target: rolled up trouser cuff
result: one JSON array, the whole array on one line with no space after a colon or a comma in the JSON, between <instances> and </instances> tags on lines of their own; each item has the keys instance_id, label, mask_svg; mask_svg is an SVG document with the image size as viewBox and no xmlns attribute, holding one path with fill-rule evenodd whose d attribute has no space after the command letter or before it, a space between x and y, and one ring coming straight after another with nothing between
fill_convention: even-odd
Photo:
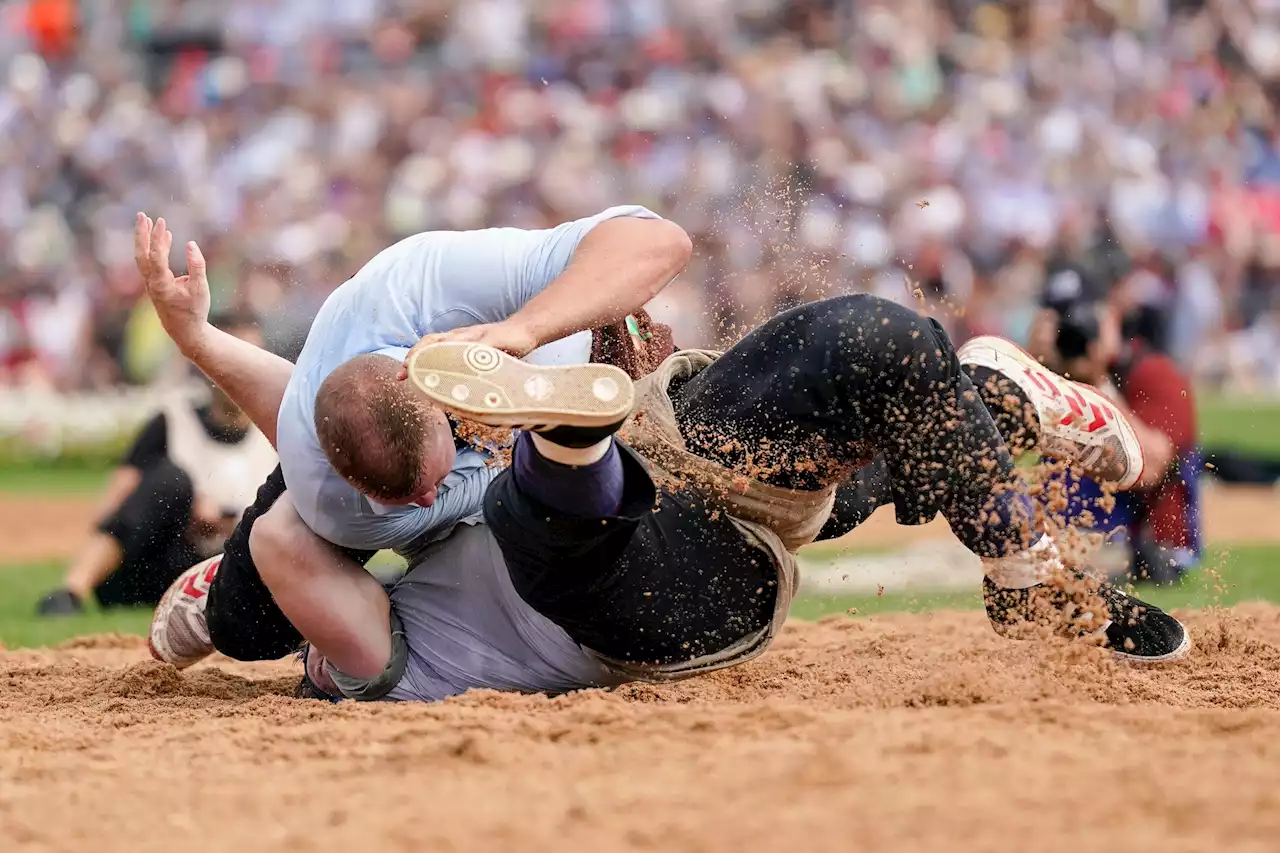
<instances>
[{"instance_id":1,"label":"rolled up trouser cuff","mask_svg":"<svg viewBox=\"0 0 1280 853\"><path fill-rule=\"evenodd\" d=\"M404 675L407 665L408 649L403 622L393 609L390 614L390 629L392 641L392 649L390 658L386 667L380 674L371 678L354 677L341 672L331 664L327 664L328 672L342 694L347 698L359 701L375 701L383 698L396 687Z\"/></svg>"}]
</instances>

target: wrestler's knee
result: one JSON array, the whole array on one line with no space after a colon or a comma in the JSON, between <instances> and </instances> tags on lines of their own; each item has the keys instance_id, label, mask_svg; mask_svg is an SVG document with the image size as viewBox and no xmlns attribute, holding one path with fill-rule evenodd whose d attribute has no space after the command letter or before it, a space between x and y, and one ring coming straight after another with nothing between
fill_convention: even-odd
<instances>
[{"instance_id":1,"label":"wrestler's knee","mask_svg":"<svg viewBox=\"0 0 1280 853\"><path fill-rule=\"evenodd\" d=\"M799 306L777 316L774 321L788 327L788 332L820 340L842 340L853 344L870 339L899 338L910 338L912 332L921 331L928 327L928 320L911 309L886 299L869 294L859 293L828 298Z\"/></svg>"},{"instance_id":2,"label":"wrestler's knee","mask_svg":"<svg viewBox=\"0 0 1280 853\"><path fill-rule=\"evenodd\" d=\"M857 371L866 371L888 379L910 372L924 360L949 366L954 357L954 350L943 329L936 322L903 305L869 294L852 294L829 298L795 308L778 318L789 326L788 333L814 347L825 349L836 363L850 363Z\"/></svg>"}]
</instances>

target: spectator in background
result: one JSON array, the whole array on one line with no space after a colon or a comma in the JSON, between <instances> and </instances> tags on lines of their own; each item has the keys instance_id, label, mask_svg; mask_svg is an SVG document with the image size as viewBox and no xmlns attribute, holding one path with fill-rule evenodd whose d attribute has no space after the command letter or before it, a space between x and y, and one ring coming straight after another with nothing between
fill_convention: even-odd
<instances>
[{"instance_id":1,"label":"spectator in background","mask_svg":"<svg viewBox=\"0 0 1280 853\"><path fill-rule=\"evenodd\" d=\"M1144 475L1137 489L1106 498L1096 482L1065 472L1059 475L1063 490L1049 489L1050 500L1063 495L1069 503L1062 516L1075 527L1108 536L1103 552L1092 556L1097 567L1113 577L1121 573L1134 579L1168 583L1177 580L1197 563L1201 554L1198 480L1202 466L1198 442L1194 399L1188 378L1168 356L1156 351L1143 341L1121 339L1121 321L1115 308L1102 302L1083 301L1058 306L1054 331L1055 360L1071 378L1107 390L1111 398L1127 410L1146 457Z\"/></svg>"},{"instance_id":2,"label":"spectator in background","mask_svg":"<svg viewBox=\"0 0 1280 853\"><path fill-rule=\"evenodd\" d=\"M32 38L33 46L45 57L57 61L70 56L75 46L78 23L78 4L73 0L30 0L27 4L27 26Z\"/></svg>"},{"instance_id":3,"label":"spectator in background","mask_svg":"<svg viewBox=\"0 0 1280 853\"><path fill-rule=\"evenodd\" d=\"M96 531L68 567L64 587L49 594L37 606L43 616L63 616L81 612L91 596L103 607L138 605L154 606L175 578L192 564L222 551L222 544L254 497L256 487L276 465L276 455L265 437L220 389L210 383L212 401L195 405L186 400L175 401L148 421L112 475L104 500L106 509ZM251 317L227 314L214 323L219 329L261 346L261 337Z\"/></svg>"},{"instance_id":4,"label":"spectator in background","mask_svg":"<svg viewBox=\"0 0 1280 853\"><path fill-rule=\"evenodd\" d=\"M1263 0L1204 3L1073 0L1051 3L793 0L469 0L17 0L0 6L0 279L24 282L5 308L82 324L74 358L52 336L28 335L21 358L40 369L13 371L7 381L77 388L150 381L131 353L132 324L148 310L135 288L127 249L132 213L155 205L182 212L174 227L206 246L217 308L250 308L265 318L272 347L289 353L327 291L381 247L422 229L549 225L627 198L680 221L699 241L699 257L661 313L706 308L713 316L687 326L686 345L716 345L786 304L858 289L933 310L957 337L976 329L1026 341L1046 285L1077 266L1096 281L1119 281L1132 258L1140 297L1174 357L1209 380L1280 388L1280 373L1256 353L1280 350L1268 258L1280 230L1279 21ZM1188 317L1207 302L1218 310Z\"/></svg>"}]
</instances>

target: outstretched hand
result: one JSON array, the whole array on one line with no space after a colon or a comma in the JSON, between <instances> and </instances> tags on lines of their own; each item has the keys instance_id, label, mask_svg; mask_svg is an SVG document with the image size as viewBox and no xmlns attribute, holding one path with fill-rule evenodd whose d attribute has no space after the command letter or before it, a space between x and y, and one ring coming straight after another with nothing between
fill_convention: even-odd
<instances>
[{"instance_id":1,"label":"outstretched hand","mask_svg":"<svg viewBox=\"0 0 1280 853\"><path fill-rule=\"evenodd\" d=\"M188 274L176 278L168 265L173 239L163 218L153 221L141 211L137 216L135 227L135 261L149 297L165 330L184 352L194 345L208 325L211 300L204 256L195 242L189 242L186 247Z\"/></svg>"},{"instance_id":2,"label":"outstretched hand","mask_svg":"<svg viewBox=\"0 0 1280 853\"><path fill-rule=\"evenodd\" d=\"M408 378L408 365L413 356L424 347L446 341L483 343L517 357L523 357L540 345L534 335L518 322L509 319L501 322L468 326L445 332L426 335L408 352L399 374L399 379L404 380Z\"/></svg>"}]
</instances>

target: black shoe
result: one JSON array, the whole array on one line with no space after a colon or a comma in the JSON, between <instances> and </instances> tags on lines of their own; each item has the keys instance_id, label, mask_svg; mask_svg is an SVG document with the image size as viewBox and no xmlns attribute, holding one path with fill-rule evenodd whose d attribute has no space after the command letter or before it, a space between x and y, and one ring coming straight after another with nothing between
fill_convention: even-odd
<instances>
[{"instance_id":1,"label":"black shoe","mask_svg":"<svg viewBox=\"0 0 1280 853\"><path fill-rule=\"evenodd\" d=\"M332 703L339 703L344 698L321 688L317 682L321 677L324 664L323 658L317 653L313 655L313 649L309 643L305 643L296 655L303 663L304 672L300 682L294 693L294 698L325 701Z\"/></svg>"},{"instance_id":2,"label":"black shoe","mask_svg":"<svg viewBox=\"0 0 1280 853\"><path fill-rule=\"evenodd\" d=\"M300 682L293 695L295 699L317 700L333 703L338 703L342 701L341 697L333 696L323 691L311 681L309 677L304 674Z\"/></svg>"},{"instance_id":3,"label":"black shoe","mask_svg":"<svg viewBox=\"0 0 1280 853\"><path fill-rule=\"evenodd\" d=\"M536 431L542 436L552 443L562 447L579 449L591 447L615 434L626 421L620 421L616 423L601 427L556 426Z\"/></svg>"},{"instance_id":4,"label":"black shoe","mask_svg":"<svg viewBox=\"0 0 1280 853\"><path fill-rule=\"evenodd\" d=\"M1159 608L1127 595L1109 584L1076 573L1070 576L1070 584L1044 583L1025 589L1003 589L984 578L984 599L988 616L997 633L1010 638L1024 638L1044 629L1063 636L1078 637L1104 635L1109 649L1118 657L1135 662L1160 663L1176 661L1186 656L1191 648L1189 633L1182 624Z\"/></svg>"},{"instance_id":5,"label":"black shoe","mask_svg":"<svg viewBox=\"0 0 1280 853\"><path fill-rule=\"evenodd\" d=\"M37 615L47 617L63 617L83 614L85 610L83 603L78 596L66 589L58 589L45 596L37 605Z\"/></svg>"}]
</instances>

